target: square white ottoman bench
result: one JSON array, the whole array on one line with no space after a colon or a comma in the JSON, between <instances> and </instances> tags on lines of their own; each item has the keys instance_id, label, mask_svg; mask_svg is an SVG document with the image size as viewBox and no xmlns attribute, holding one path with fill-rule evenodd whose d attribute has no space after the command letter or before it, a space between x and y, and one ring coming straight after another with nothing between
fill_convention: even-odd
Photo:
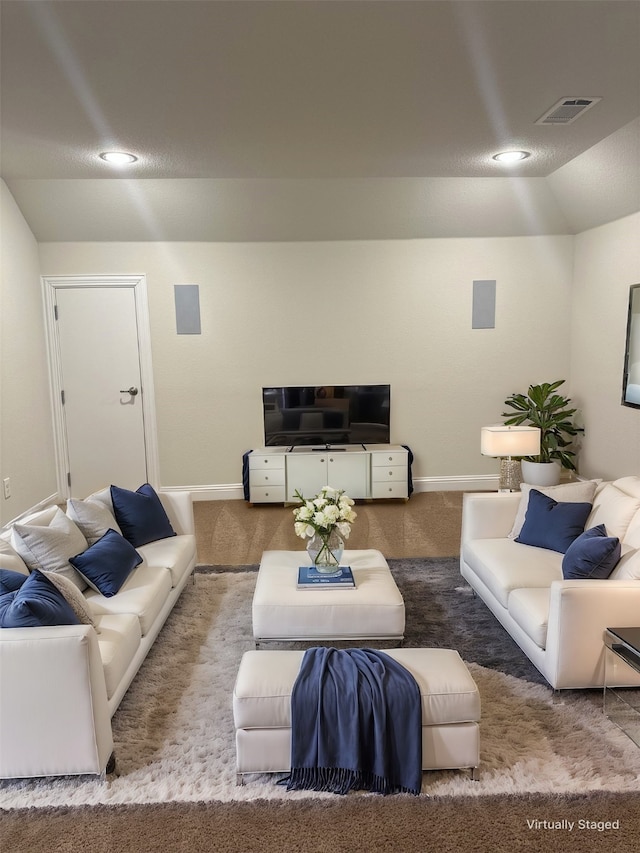
<instances>
[{"instance_id":1,"label":"square white ottoman bench","mask_svg":"<svg viewBox=\"0 0 640 853\"><path fill-rule=\"evenodd\" d=\"M418 683L422 699L422 766L424 770L449 769L470 769L474 780L479 762L480 697L476 684L457 651L448 649L412 649L384 650L410 671ZM286 772L290 771L291 720L290 703L292 688L297 676L304 652L299 650L257 650L245 652L241 661L233 694L233 710L236 733L237 783L242 783L244 773Z\"/></svg>"},{"instance_id":2,"label":"square white ottoman bench","mask_svg":"<svg viewBox=\"0 0 640 853\"><path fill-rule=\"evenodd\" d=\"M351 566L356 584L355 589L297 589L298 566L310 564L306 552L288 551L267 551L263 553L255 588L252 606L253 635L257 646L264 641L304 641L319 642L338 640L403 640L405 624L405 611L404 602L384 557L379 550L370 549L345 551L340 564Z\"/></svg>"}]
</instances>

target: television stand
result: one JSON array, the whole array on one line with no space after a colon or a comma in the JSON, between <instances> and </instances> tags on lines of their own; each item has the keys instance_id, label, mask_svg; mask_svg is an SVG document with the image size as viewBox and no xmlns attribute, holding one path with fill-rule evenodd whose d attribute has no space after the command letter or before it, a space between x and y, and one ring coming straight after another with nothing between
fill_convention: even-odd
<instances>
[{"instance_id":1,"label":"television stand","mask_svg":"<svg viewBox=\"0 0 640 853\"><path fill-rule=\"evenodd\" d=\"M249 502L254 503L297 503L296 491L307 497L315 496L325 484L344 491L353 499L408 499L409 467L409 452L404 446L383 444L366 445L326 446L266 447L254 449L248 456L249 474Z\"/></svg>"}]
</instances>

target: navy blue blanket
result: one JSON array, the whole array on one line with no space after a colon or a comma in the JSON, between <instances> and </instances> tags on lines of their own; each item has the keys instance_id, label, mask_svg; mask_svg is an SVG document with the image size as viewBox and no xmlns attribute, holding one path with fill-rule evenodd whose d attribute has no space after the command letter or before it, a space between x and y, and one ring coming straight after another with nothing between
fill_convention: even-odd
<instances>
[{"instance_id":1,"label":"navy blue blanket","mask_svg":"<svg viewBox=\"0 0 640 853\"><path fill-rule=\"evenodd\" d=\"M422 775L421 700L419 687L411 674L389 655L370 649L338 649L317 647L305 652L291 698L292 729L291 744L291 773L282 783L290 790L304 789L345 794L350 790L363 789L383 794L400 793L420 794Z\"/></svg>"}]
</instances>

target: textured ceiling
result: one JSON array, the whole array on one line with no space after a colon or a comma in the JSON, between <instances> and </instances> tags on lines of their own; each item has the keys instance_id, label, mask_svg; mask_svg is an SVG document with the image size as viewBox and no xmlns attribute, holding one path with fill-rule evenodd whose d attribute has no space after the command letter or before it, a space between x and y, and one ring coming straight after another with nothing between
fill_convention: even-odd
<instances>
[{"instance_id":1,"label":"textured ceiling","mask_svg":"<svg viewBox=\"0 0 640 853\"><path fill-rule=\"evenodd\" d=\"M369 0L261 0L257 2L196 0L79 0L75 2L1 0L1 172L38 240L279 240L573 233L640 209L640 3L635 0L497 0L493 2ZM562 127L536 126L535 121L562 97L602 97L601 101L572 124ZM140 158L135 165L115 172L96 156L111 147L132 151ZM533 156L507 172L490 158L497 149L525 147Z\"/></svg>"}]
</instances>

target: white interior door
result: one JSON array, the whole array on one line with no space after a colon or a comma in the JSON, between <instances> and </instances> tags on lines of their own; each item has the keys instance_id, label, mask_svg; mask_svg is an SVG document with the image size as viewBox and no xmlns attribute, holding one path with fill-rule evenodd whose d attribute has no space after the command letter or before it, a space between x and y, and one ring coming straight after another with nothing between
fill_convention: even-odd
<instances>
[{"instance_id":1,"label":"white interior door","mask_svg":"<svg viewBox=\"0 0 640 853\"><path fill-rule=\"evenodd\" d=\"M55 288L55 326L58 342L62 412L66 442L70 496L83 497L111 483L133 490L148 480L142 382L135 292L132 286L80 286Z\"/></svg>"}]
</instances>

